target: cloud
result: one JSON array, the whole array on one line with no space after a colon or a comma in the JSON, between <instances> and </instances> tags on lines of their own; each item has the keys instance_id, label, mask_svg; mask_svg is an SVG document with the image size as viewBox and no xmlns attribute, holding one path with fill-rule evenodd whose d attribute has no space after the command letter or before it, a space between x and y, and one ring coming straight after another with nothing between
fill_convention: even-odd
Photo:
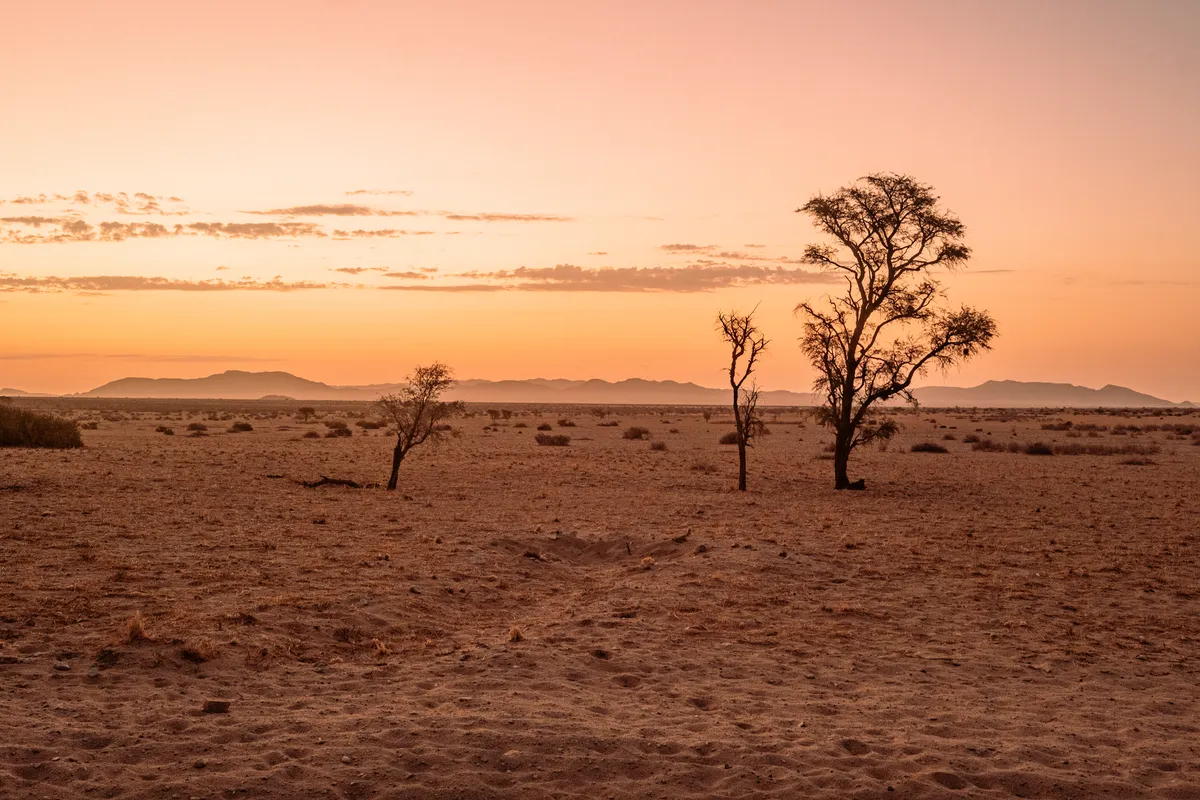
<instances>
[{"instance_id":1,"label":"cloud","mask_svg":"<svg viewBox=\"0 0 1200 800\"><path fill-rule=\"evenodd\" d=\"M361 274L365 272L388 272L388 268L384 267L344 267L340 268L331 268L331 270L340 273L355 275Z\"/></svg>"},{"instance_id":2,"label":"cloud","mask_svg":"<svg viewBox=\"0 0 1200 800\"><path fill-rule=\"evenodd\" d=\"M715 245L678 244L668 244L659 246L661 250L671 253L688 253L709 252L715 249Z\"/></svg>"},{"instance_id":3,"label":"cloud","mask_svg":"<svg viewBox=\"0 0 1200 800\"><path fill-rule=\"evenodd\" d=\"M763 244L745 244L742 246L749 248L762 248L766 246Z\"/></svg>"},{"instance_id":4,"label":"cloud","mask_svg":"<svg viewBox=\"0 0 1200 800\"><path fill-rule=\"evenodd\" d=\"M256 215L281 216L418 216L428 213L421 211L398 211L378 209L368 206L353 204L316 204L264 210L255 210L245 211L241 213Z\"/></svg>"},{"instance_id":5,"label":"cloud","mask_svg":"<svg viewBox=\"0 0 1200 800\"><path fill-rule=\"evenodd\" d=\"M399 190L359 189L345 192L345 196L359 196L363 195L384 196L410 196L414 193L409 190Z\"/></svg>"},{"instance_id":6,"label":"cloud","mask_svg":"<svg viewBox=\"0 0 1200 800\"><path fill-rule=\"evenodd\" d=\"M182 207L183 202L181 198L174 196L157 196L143 192L136 192L132 196L124 192L113 193L99 192L90 193L84 190L79 190L70 195L44 193L34 196L21 196L5 201L0 199L0 206L5 203L47 206L57 204L65 204L69 207L85 207L94 208L107 205L112 206L117 213L131 215L159 215L176 216L190 213L186 207ZM164 208L163 203L177 207Z\"/></svg>"},{"instance_id":7,"label":"cloud","mask_svg":"<svg viewBox=\"0 0 1200 800\"><path fill-rule=\"evenodd\" d=\"M419 280L428 280L430 276L422 271L405 271L403 272L388 272L383 275L383 277L400 279Z\"/></svg>"},{"instance_id":8,"label":"cloud","mask_svg":"<svg viewBox=\"0 0 1200 800\"><path fill-rule=\"evenodd\" d=\"M368 238L398 238L411 235L433 235L435 231L424 230L412 231L397 229L363 230L359 229L354 231L334 230L332 235L337 239Z\"/></svg>"},{"instance_id":9,"label":"cloud","mask_svg":"<svg viewBox=\"0 0 1200 800\"><path fill-rule=\"evenodd\" d=\"M587 253L588 255L597 256L606 256L610 254L606 251L595 251Z\"/></svg>"},{"instance_id":10,"label":"cloud","mask_svg":"<svg viewBox=\"0 0 1200 800\"><path fill-rule=\"evenodd\" d=\"M185 227L203 235L219 238L256 239L283 238L291 238L305 236L326 238L327 234L313 223L301 222L266 222L264 223L191 223Z\"/></svg>"},{"instance_id":11,"label":"cloud","mask_svg":"<svg viewBox=\"0 0 1200 800\"><path fill-rule=\"evenodd\" d=\"M575 221L572 217L544 214L526 214L488 213L468 214L456 212L439 212L440 216L453 221L515 222L568 222Z\"/></svg>"},{"instance_id":12,"label":"cloud","mask_svg":"<svg viewBox=\"0 0 1200 800\"><path fill-rule=\"evenodd\" d=\"M379 288L395 290L438 291L573 291L602 292L701 292L757 285L790 285L831 283L836 280L825 273L780 267L715 264L701 264L678 267L587 268L568 264L562 264L549 268L521 268L486 272L468 272L455 276L474 282L463 284L430 284L385 286Z\"/></svg>"},{"instance_id":13,"label":"cloud","mask_svg":"<svg viewBox=\"0 0 1200 800\"><path fill-rule=\"evenodd\" d=\"M306 281L286 282L277 277L268 281L242 280L230 281L215 279L197 281L159 277L129 276L97 276L60 278L55 276L40 277L20 276L13 274L0 274L0 292L58 293L62 292L97 293L116 291L175 291L190 292L269 291L281 292L345 287L341 284L331 284Z\"/></svg>"}]
</instances>

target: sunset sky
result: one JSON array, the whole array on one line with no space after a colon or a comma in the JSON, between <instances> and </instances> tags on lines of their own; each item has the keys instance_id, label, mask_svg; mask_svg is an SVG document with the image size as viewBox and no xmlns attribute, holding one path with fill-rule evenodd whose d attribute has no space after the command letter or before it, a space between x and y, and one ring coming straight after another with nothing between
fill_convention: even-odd
<instances>
[{"instance_id":1,"label":"sunset sky","mask_svg":"<svg viewBox=\"0 0 1200 800\"><path fill-rule=\"evenodd\" d=\"M805 244L820 238L795 208L870 171L902 171L931 184L966 224L974 255L967 270L945 277L950 298L991 310L1001 330L993 352L927 384L973 385L991 378L1124 385L1174 400L1200 400L1200 261L1196 241L1200 205L1200 2L627 2L389 2L308 0L184 3L48 1L6 4L0 28L0 387L74 393L122 376L195 377L231 368L282 370L334 384L398 381L414 364L442 359L465 378L655 378L721 386L725 352L713 328L717 311L757 305L771 347L760 373L765 388L806 390L814 377L798 352L795 304L837 287L798 259Z\"/></svg>"}]
</instances>

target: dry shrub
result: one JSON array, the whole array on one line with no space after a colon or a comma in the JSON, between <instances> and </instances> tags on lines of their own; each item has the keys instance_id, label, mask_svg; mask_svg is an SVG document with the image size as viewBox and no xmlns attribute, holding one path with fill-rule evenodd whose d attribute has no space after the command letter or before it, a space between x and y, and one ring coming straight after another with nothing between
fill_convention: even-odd
<instances>
[{"instance_id":1,"label":"dry shrub","mask_svg":"<svg viewBox=\"0 0 1200 800\"><path fill-rule=\"evenodd\" d=\"M690 468L692 471L699 472L706 474L713 474L717 472L717 467L707 462L695 462Z\"/></svg>"},{"instance_id":2,"label":"dry shrub","mask_svg":"<svg viewBox=\"0 0 1200 800\"><path fill-rule=\"evenodd\" d=\"M196 663L203 663L214 659L217 655L217 648L213 642L207 638L200 638L185 644L180 648L179 655L186 660Z\"/></svg>"},{"instance_id":3,"label":"dry shrub","mask_svg":"<svg viewBox=\"0 0 1200 800\"><path fill-rule=\"evenodd\" d=\"M557 425L560 427L576 427L576 424L573 420L564 418L557 421Z\"/></svg>"},{"instance_id":4,"label":"dry shrub","mask_svg":"<svg viewBox=\"0 0 1200 800\"><path fill-rule=\"evenodd\" d=\"M519 627L514 625L510 627L508 637L510 642L519 642L523 640L523 635Z\"/></svg>"},{"instance_id":5,"label":"dry shrub","mask_svg":"<svg viewBox=\"0 0 1200 800\"><path fill-rule=\"evenodd\" d=\"M537 426L537 431L549 431L554 428L548 423L542 423Z\"/></svg>"},{"instance_id":6,"label":"dry shrub","mask_svg":"<svg viewBox=\"0 0 1200 800\"><path fill-rule=\"evenodd\" d=\"M618 420L608 420L597 424L597 427L618 427L620 423Z\"/></svg>"},{"instance_id":7,"label":"dry shrub","mask_svg":"<svg viewBox=\"0 0 1200 800\"><path fill-rule=\"evenodd\" d=\"M963 443L976 443L980 442L980 438L977 434L971 433L973 434L969 434L963 438Z\"/></svg>"},{"instance_id":8,"label":"dry shrub","mask_svg":"<svg viewBox=\"0 0 1200 800\"><path fill-rule=\"evenodd\" d=\"M997 443L990 439L976 439L972 444L972 451L989 452L1005 452L1005 446Z\"/></svg>"},{"instance_id":9,"label":"dry shrub","mask_svg":"<svg viewBox=\"0 0 1200 800\"><path fill-rule=\"evenodd\" d=\"M624 431L621 438L628 440L640 440L650 435L650 431L648 428L637 426L631 426Z\"/></svg>"},{"instance_id":10,"label":"dry shrub","mask_svg":"<svg viewBox=\"0 0 1200 800\"><path fill-rule=\"evenodd\" d=\"M1054 450L1051 446L1041 442L1033 442L1025 445L1022 450L1026 455L1047 456L1054 455Z\"/></svg>"},{"instance_id":11,"label":"dry shrub","mask_svg":"<svg viewBox=\"0 0 1200 800\"><path fill-rule=\"evenodd\" d=\"M144 619L140 611L136 611L129 619L127 625L127 639L128 643L133 644L144 641L149 641L150 639L145 627Z\"/></svg>"},{"instance_id":12,"label":"dry shrub","mask_svg":"<svg viewBox=\"0 0 1200 800\"><path fill-rule=\"evenodd\" d=\"M738 444L739 439L736 431L731 431L722 435L719 440L719 444L724 445L734 445Z\"/></svg>"},{"instance_id":13,"label":"dry shrub","mask_svg":"<svg viewBox=\"0 0 1200 800\"><path fill-rule=\"evenodd\" d=\"M352 436L352 431L347 427L334 427L329 429L325 435L328 438L333 438L348 437Z\"/></svg>"},{"instance_id":14,"label":"dry shrub","mask_svg":"<svg viewBox=\"0 0 1200 800\"><path fill-rule=\"evenodd\" d=\"M78 425L74 421L3 404L0 408L0 447L16 447L66 449L83 447Z\"/></svg>"},{"instance_id":15,"label":"dry shrub","mask_svg":"<svg viewBox=\"0 0 1200 800\"><path fill-rule=\"evenodd\" d=\"M311 439L318 439L322 437L317 431L313 431L309 430L303 434L302 438Z\"/></svg>"},{"instance_id":16,"label":"dry shrub","mask_svg":"<svg viewBox=\"0 0 1200 800\"><path fill-rule=\"evenodd\" d=\"M650 443L650 450L655 451L667 451L667 443L660 441L654 441Z\"/></svg>"},{"instance_id":17,"label":"dry shrub","mask_svg":"<svg viewBox=\"0 0 1200 800\"><path fill-rule=\"evenodd\" d=\"M249 432L253 431L253 427L249 422L234 422L228 431L232 433Z\"/></svg>"},{"instance_id":18,"label":"dry shrub","mask_svg":"<svg viewBox=\"0 0 1200 800\"><path fill-rule=\"evenodd\" d=\"M927 442L914 443L911 448L911 452L916 453L949 453L947 448L934 442Z\"/></svg>"},{"instance_id":19,"label":"dry shrub","mask_svg":"<svg viewBox=\"0 0 1200 800\"><path fill-rule=\"evenodd\" d=\"M571 437L564 434L553 434L539 433L534 437L537 444L543 446L565 446L569 444Z\"/></svg>"},{"instance_id":20,"label":"dry shrub","mask_svg":"<svg viewBox=\"0 0 1200 800\"><path fill-rule=\"evenodd\" d=\"M1133 443L1118 446L1099 444L1085 444L1074 442L1053 446L1054 453L1060 455L1094 455L1101 456L1124 455L1144 456L1157 454L1161 452L1161 446L1154 444L1145 445Z\"/></svg>"},{"instance_id":21,"label":"dry shrub","mask_svg":"<svg viewBox=\"0 0 1200 800\"><path fill-rule=\"evenodd\" d=\"M514 428L528 428L528 424L524 422L518 422L513 425Z\"/></svg>"},{"instance_id":22,"label":"dry shrub","mask_svg":"<svg viewBox=\"0 0 1200 800\"><path fill-rule=\"evenodd\" d=\"M208 427L204 424L199 422L193 422L188 424L186 428L190 432L202 432L207 431Z\"/></svg>"}]
</instances>

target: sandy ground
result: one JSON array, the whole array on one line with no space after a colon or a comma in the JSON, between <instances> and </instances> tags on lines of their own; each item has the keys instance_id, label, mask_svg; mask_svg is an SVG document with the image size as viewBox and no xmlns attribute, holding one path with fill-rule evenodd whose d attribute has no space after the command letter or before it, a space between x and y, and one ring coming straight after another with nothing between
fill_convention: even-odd
<instances>
[{"instance_id":1,"label":"sandy ground","mask_svg":"<svg viewBox=\"0 0 1200 800\"><path fill-rule=\"evenodd\" d=\"M207 437L186 437L187 416L102 422L79 452L0 450L0 798L73 798L899 797L1200 798L1200 445L1165 431L1081 437L1039 427L1067 416L932 412L903 417L904 431L886 452L865 451L853 465L870 490L835 494L823 431L785 417L751 454L751 492L734 492L736 451L715 442L728 426L689 413L616 412L621 427L604 427L577 409L570 447L535 447L534 426L565 415L519 416L490 431L486 415L460 421L462 434L405 462L399 490L301 487L319 475L384 481L390 440L374 433L339 439L300 439L323 424L252 418L253 433L226 434L230 421L211 422ZM961 438L977 430L995 440L1159 445L1151 464L1123 464L1124 456L1038 456L973 451ZM1194 417L1073 417L1101 424L1200 424ZM620 437L630 423L647 426L666 451ZM128 620L143 614L148 640L129 642ZM949 454L909 453L914 441L947 445ZM229 700L229 713L203 713L206 700Z\"/></svg>"}]
</instances>

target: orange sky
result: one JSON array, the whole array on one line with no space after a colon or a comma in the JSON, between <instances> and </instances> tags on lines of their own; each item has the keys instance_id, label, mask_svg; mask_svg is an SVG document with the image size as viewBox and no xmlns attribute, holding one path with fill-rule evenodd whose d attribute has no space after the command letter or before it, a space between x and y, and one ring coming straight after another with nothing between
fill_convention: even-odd
<instances>
[{"instance_id":1,"label":"orange sky","mask_svg":"<svg viewBox=\"0 0 1200 800\"><path fill-rule=\"evenodd\" d=\"M445 359L464 377L668 378L721 386L723 350L712 326L718 310L761 304L761 325L774 343L760 375L766 388L807 389L813 377L797 351L794 305L831 287L794 260L816 234L794 210L810 196L876 170L906 171L933 185L967 224L972 266L947 280L951 298L991 309L1001 328L995 350L959 371L924 382L969 385L991 378L1126 385L1175 400L1200 399L1200 326L1195 229L1200 210L1200 4L1185 2L828 3L774 2L485 3L319 2L98 3L45 1L7 7L0 37L0 296L0 385L33 391L76 392L125 375L189 377L227 369L281 369L334 384L397 380L417 362Z\"/></svg>"}]
</instances>

